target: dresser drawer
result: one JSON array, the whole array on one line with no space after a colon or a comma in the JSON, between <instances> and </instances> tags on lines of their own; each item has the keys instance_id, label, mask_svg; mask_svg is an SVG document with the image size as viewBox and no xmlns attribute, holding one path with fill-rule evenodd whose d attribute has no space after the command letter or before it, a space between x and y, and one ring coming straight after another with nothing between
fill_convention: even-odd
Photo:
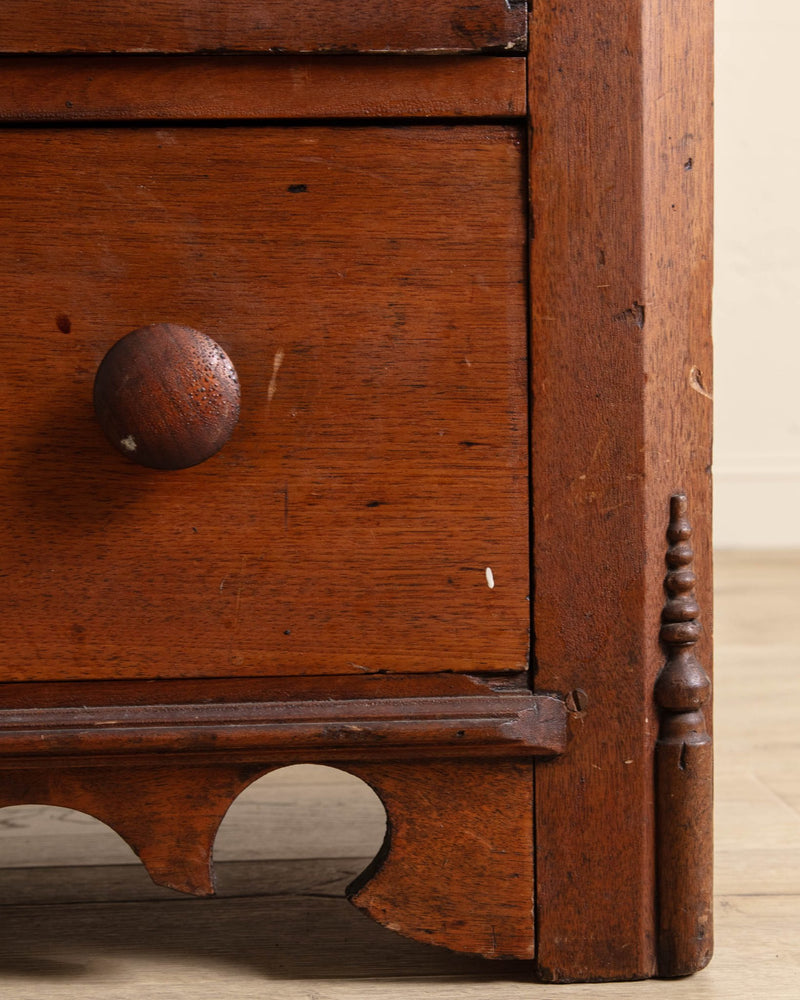
<instances>
[{"instance_id":1,"label":"dresser drawer","mask_svg":"<svg viewBox=\"0 0 800 1000\"><path fill-rule=\"evenodd\" d=\"M517 126L470 124L461 126L13 128L4 132L1 259L6 310L0 404L5 450L1 510L6 617L3 680L453 671L506 672L526 669L529 637L528 500L524 146ZM92 412L92 380L106 352L123 334L155 322L180 324L207 333L225 349L238 371L242 394L241 419L226 447L201 465L167 473L129 463L105 441Z\"/></svg>"},{"instance_id":2,"label":"dresser drawer","mask_svg":"<svg viewBox=\"0 0 800 1000\"><path fill-rule=\"evenodd\" d=\"M423 52L525 51L527 4L505 0L412 0L381 4L370 0L317 0L308 4L287 3L283 0L123 0L92 2L85 0L4 0L0 9L0 51L17 53L34 52L165 52L176 53L199 52Z\"/></svg>"}]
</instances>

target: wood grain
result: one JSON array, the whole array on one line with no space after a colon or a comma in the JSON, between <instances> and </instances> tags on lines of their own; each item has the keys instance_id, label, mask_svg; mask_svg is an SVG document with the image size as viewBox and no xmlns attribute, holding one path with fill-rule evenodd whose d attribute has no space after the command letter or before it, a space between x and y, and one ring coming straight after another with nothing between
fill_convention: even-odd
<instances>
[{"instance_id":1,"label":"wood grain","mask_svg":"<svg viewBox=\"0 0 800 1000\"><path fill-rule=\"evenodd\" d=\"M238 421L240 406L240 388L237 374L230 360L217 343L201 332L172 324L157 324L132 331L110 348L97 370L93 388L95 415L108 440L124 457L138 465L170 471L191 467L209 459L228 441Z\"/></svg>"},{"instance_id":2,"label":"wood grain","mask_svg":"<svg viewBox=\"0 0 800 1000\"><path fill-rule=\"evenodd\" d=\"M156 56L116 57L8 57L0 61L0 121L100 121L136 119L260 119L414 117L512 117L526 113L526 66L524 57L346 57L227 57L199 56L190 60Z\"/></svg>"},{"instance_id":3,"label":"wood grain","mask_svg":"<svg viewBox=\"0 0 800 1000\"><path fill-rule=\"evenodd\" d=\"M2 249L8 324L26 335L5 343L1 393L7 459L2 470L3 571L7 576L3 680L213 676L451 671L510 672L527 668L529 618L524 160L518 127L482 124L447 128L158 128L7 131L3 148ZM153 322L176 322L206 332L227 351L242 381L240 424L222 452L196 468L170 474L131 467L106 444L91 414L91 384L107 348L129 330Z\"/></svg>"},{"instance_id":4,"label":"wood grain","mask_svg":"<svg viewBox=\"0 0 800 1000\"><path fill-rule=\"evenodd\" d=\"M386 813L377 796L363 781L337 768L308 764L280 767L248 785L236 798L219 827L213 850L215 864L230 861L292 859L309 859L320 853L320 833L325 830L324 854L327 859L364 858L363 863L351 871L343 886L353 879L380 850L385 836ZM6 889L10 868L22 869L78 866L91 878L93 870L124 865L143 868L133 852L113 830L88 815L58 806L29 804L6 808L0 815L0 877ZM143 870L143 885L153 885Z\"/></svg>"},{"instance_id":5,"label":"wood grain","mask_svg":"<svg viewBox=\"0 0 800 1000\"><path fill-rule=\"evenodd\" d=\"M340 764L374 789L387 811L387 834L382 850L349 890L354 903L391 929L411 938L493 958L533 957L532 761L488 760L427 761ZM270 770L264 763L230 764L218 753L215 760L199 767L167 759L143 768L94 760L93 765L5 771L0 789L0 807L32 801L75 808L105 822L136 851L155 883L196 895L212 895L216 886L211 854L219 824L231 804L247 785Z\"/></svg>"},{"instance_id":6,"label":"wood grain","mask_svg":"<svg viewBox=\"0 0 800 1000\"><path fill-rule=\"evenodd\" d=\"M526 979L524 963L475 959L401 938L367 919L335 894L343 866L333 862L326 873L311 865L303 888L280 893L289 878L273 864L248 868L252 890L241 894L234 892L241 878L230 872L232 894L226 898L167 902L163 899L137 899L131 875L121 883L109 872L109 884L121 888L116 901L36 905L34 900L1 909L6 927L0 947L0 977L17 1000L102 1000L108 996L111 982L115 1000L134 1000L144 992L188 1000L256 1000L271 992L289 1000L372 1000L377 994L384 1000L523 1000L544 991ZM720 956L706 973L686 980L618 984L613 995L629 1000L747 1000L760 994L779 1000L795 1000L797 994L796 897L738 897L729 899L720 915ZM564 1000L584 1000L597 996L597 986L562 985L556 995ZM81 878L70 882L80 900ZM45 880L33 878L33 890Z\"/></svg>"},{"instance_id":7,"label":"wood grain","mask_svg":"<svg viewBox=\"0 0 800 1000\"><path fill-rule=\"evenodd\" d=\"M343 885L356 875L380 841L379 817L371 811L362 785L350 788L341 772L283 770L253 784L237 800L220 828L216 899L190 899L153 886L139 864L125 864L112 832L83 816L44 808L0 811L0 985L16 1000L108 1000L136 1000L143 995L221 1000L278 996L291 1000L375 998L386 1000L528 1000L538 994L556 1000L590 1000L607 994L632 1000L796 999L800 964L800 778L797 767L800 684L797 609L800 598L800 553L722 552L715 553L716 598L716 955L707 970L686 979L623 983L605 988L584 984L537 987L529 981L529 964L474 959L405 939L368 920L343 899Z\"/></svg>"},{"instance_id":8,"label":"wood grain","mask_svg":"<svg viewBox=\"0 0 800 1000\"><path fill-rule=\"evenodd\" d=\"M244 761L297 757L303 761L371 758L378 752L382 760L427 757L552 757L566 749L565 705L558 697L527 693L479 697L398 698L208 704L133 706L72 707L60 708L0 709L0 760L17 766L59 767L65 758L94 759L125 758L130 766L148 766L166 754L176 754L181 759L205 758Z\"/></svg>"},{"instance_id":9,"label":"wood grain","mask_svg":"<svg viewBox=\"0 0 800 1000\"><path fill-rule=\"evenodd\" d=\"M89 5L78 0L4 0L0 12L0 52L219 52L242 51L307 52L379 52L525 50L526 6L501 0L428 0L421 2L376 3L372 0L317 0L312 4L287 4L278 0L117 0L113 3L103 0Z\"/></svg>"},{"instance_id":10,"label":"wood grain","mask_svg":"<svg viewBox=\"0 0 800 1000\"><path fill-rule=\"evenodd\" d=\"M670 788L676 836L672 844L661 843L659 975L684 975L702 968L710 961L714 946L712 917L713 817L712 705L708 684L713 671L712 544L712 366L711 319L713 198L713 6L711 0L686 0L679 4L650 3L644 7L643 29L651 47L644 68L643 198L646 209L643 256L648 332L643 341L645 373L645 472L649 487L646 497L646 615L652 621L665 598L664 563L657 558L658 543L663 551L667 496L685 496L691 523L691 566L702 627L691 650L699 677L686 680L693 708L698 700L702 711L696 725L690 712L672 731L669 748L661 741L656 788ZM680 524L674 550L666 552L666 568L671 571L688 526ZM681 768L680 749L675 760L676 729L682 728L686 749ZM669 651L668 618L672 605L667 601L662 636ZM667 572L666 597L671 595L671 576ZM683 501L672 501L685 514Z\"/></svg>"},{"instance_id":11,"label":"wood grain","mask_svg":"<svg viewBox=\"0 0 800 1000\"><path fill-rule=\"evenodd\" d=\"M448 745L455 716L406 720L388 698L353 717L369 730L371 760L346 764L380 792L390 817L386 847L354 892L358 903L403 934L481 954L537 957L525 972L552 981L637 978L670 971L656 959L655 699L668 496L686 492L697 515L698 573L708 587L710 6L703 0L568 0L533 10L530 64L530 178L522 124L359 127L160 125L86 129L93 114L169 114L164 90L197 83L190 61L150 82L144 61L111 88L82 76L89 63L59 64L62 81L79 88L80 128L10 128L2 157L3 271L9 305L0 412L7 449L0 513L8 609L5 678L25 703L39 679L51 708L21 707L9 741L42 739L26 713L37 712L60 754L94 739L92 766L12 767L2 801L60 801L102 816L123 832L161 882L208 892L212 838L227 803L251 780L282 761L271 750L258 758L258 728L284 722L301 760L343 734L338 704L303 718L289 690L264 710L253 687L210 708L187 691L158 724L162 694L141 695L122 713L132 741L162 751L170 717L201 721L168 739L198 749L198 759L133 768L110 760L125 744L101 731L114 717L113 682L254 679L262 676L481 673L523 682L529 663L529 597L534 596L536 690L566 695L572 741L564 757L536 765L535 833L531 761L382 759L379 742L416 754L411 730ZM326 1L311 9L268 8L281 19L256 26L254 4L215 6L124 2L108 20L81 5L12 1L0 13L8 52L329 51L522 51L523 6L365 8ZM171 479L115 464L90 432L87 385L110 342L136 326L165 321L205 330L228 351L243 381L243 421L222 453L198 469ZM213 114L256 111L215 58L222 96ZM31 61L26 109L59 120L60 113ZM274 113L327 113L305 84ZM74 719L76 685L102 676L83 721ZM387 108L434 108L401 85ZM327 105L352 111L368 75ZM498 747L495 723L476 745ZM143 98L125 103L137 71ZM211 744L241 742L213 758ZM527 547L533 512L533 581ZM68 703L52 692L67 681Z\"/></svg>"},{"instance_id":12,"label":"wood grain","mask_svg":"<svg viewBox=\"0 0 800 1000\"><path fill-rule=\"evenodd\" d=\"M692 531L686 495L676 494L671 499L665 584L666 599L662 615L661 640L668 657L655 685L655 699L660 711L659 737L656 746L656 827L657 845L658 969L661 976L684 976L704 967L713 953L713 764L712 745L705 719L705 708L710 698L710 680L693 651L703 630L695 593L696 577L693 571Z\"/></svg>"},{"instance_id":13,"label":"wood grain","mask_svg":"<svg viewBox=\"0 0 800 1000\"><path fill-rule=\"evenodd\" d=\"M347 768L374 788L387 810L387 837L381 854L348 890L351 901L391 929L414 939L493 959L534 957L532 821L532 761L472 761L386 764L374 763Z\"/></svg>"},{"instance_id":14,"label":"wood grain","mask_svg":"<svg viewBox=\"0 0 800 1000\"><path fill-rule=\"evenodd\" d=\"M709 587L708 465L709 461L708 334L710 200L710 3L692 0L665 5L659 0L573 0L564 4L539 6L531 22L532 217L531 267L533 400L534 624L537 682L543 689L586 692L582 710L572 713L574 741L566 758L536 769L538 966L542 977L559 981L647 977L655 973L653 749L656 737L652 687L662 661L658 644L669 495L684 490L697 513L698 577Z\"/></svg>"},{"instance_id":15,"label":"wood grain","mask_svg":"<svg viewBox=\"0 0 800 1000\"><path fill-rule=\"evenodd\" d=\"M504 675L422 674L359 674L353 675L312 675L300 677L278 677L179 679L153 681L143 684L136 680L101 680L66 682L19 682L3 684L3 707L10 710L113 706L211 704L221 707L233 703L278 703L297 700L342 701L365 699L379 702L386 699L458 697L481 698L508 694L513 695L528 694L527 676L523 673Z\"/></svg>"},{"instance_id":16,"label":"wood grain","mask_svg":"<svg viewBox=\"0 0 800 1000\"><path fill-rule=\"evenodd\" d=\"M270 768L222 763L210 766L179 766L173 761L139 768L122 765L5 770L0 787L0 806L33 803L67 806L98 819L117 833L136 853L155 882L186 893L208 895L214 892L212 849L218 827L231 803L246 785Z\"/></svg>"}]
</instances>

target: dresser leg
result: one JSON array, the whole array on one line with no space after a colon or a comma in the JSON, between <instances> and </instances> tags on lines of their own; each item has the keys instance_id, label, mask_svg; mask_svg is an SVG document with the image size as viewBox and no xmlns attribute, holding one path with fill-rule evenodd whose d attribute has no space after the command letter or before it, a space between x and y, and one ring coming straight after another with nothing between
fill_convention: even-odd
<instances>
[{"instance_id":1,"label":"dresser leg","mask_svg":"<svg viewBox=\"0 0 800 1000\"><path fill-rule=\"evenodd\" d=\"M380 923L408 937L460 951L495 958L532 958L534 954L533 899L533 768L530 760L511 761L462 759L421 762L393 762L347 766L348 771L363 779L375 790L386 808L388 823L385 843L377 858L347 890L350 900Z\"/></svg>"}]
</instances>

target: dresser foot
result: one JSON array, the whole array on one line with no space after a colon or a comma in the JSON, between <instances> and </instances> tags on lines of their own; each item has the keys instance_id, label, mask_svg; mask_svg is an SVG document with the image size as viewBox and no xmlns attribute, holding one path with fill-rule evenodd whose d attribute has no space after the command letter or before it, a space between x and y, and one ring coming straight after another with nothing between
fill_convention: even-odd
<instances>
[{"instance_id":1,"label":"dresser foot","mask_svg":"<svg viewBox=\"0 0 800 1000\"><path fill-rule=\"evenodd\" d=\"M422 762L394 762L349 766L345 769L367 782L381 798L387 813L387 834L382 850L370 866L347 890L353 903L383 925L409 938L495 959L534 957L532 821L533 767L531 761L459 760Z\"/></svg>"}]
</instances>

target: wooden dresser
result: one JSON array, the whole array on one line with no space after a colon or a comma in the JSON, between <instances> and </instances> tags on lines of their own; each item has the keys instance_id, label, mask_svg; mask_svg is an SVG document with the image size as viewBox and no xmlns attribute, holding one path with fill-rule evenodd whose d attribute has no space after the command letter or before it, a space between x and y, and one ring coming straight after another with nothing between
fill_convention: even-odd
<instances>
[{"instance_id":1,"label":"wooden dresser","mask_svg":"<svg viewBox=\"0 0 800 1000\"><path fill-rule=\"evenodd\" d=\"M4 0L0 9L0 257L3 361L0 376L3 653L0 668L0 805L44 802L80 809L108 823L134 848L156 881L197 895L213 892L212 841L225 811L245 785L274 768L322 761L357 775L377 791L388 813L385 847L349 891L354 904L401 934L468 953L529 959L532 979L566 981L684 975L711 957L710 533L711 5L707 0L532 0L411 0L291 5L272 0Z\"/></svg>"}]
</instances>

